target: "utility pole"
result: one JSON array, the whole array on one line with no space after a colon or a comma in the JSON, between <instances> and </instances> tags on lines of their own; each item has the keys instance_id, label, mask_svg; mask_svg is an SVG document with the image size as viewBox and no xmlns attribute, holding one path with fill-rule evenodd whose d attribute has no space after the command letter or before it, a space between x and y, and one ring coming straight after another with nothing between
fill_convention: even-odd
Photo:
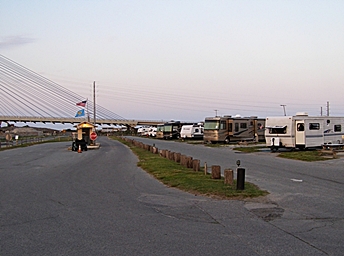
<instances>
[{"instance_id":1,"label":"utility pole","mask_svg":"<svg viewBox=\"0 0 344 256\"><path fill-rule=\"evenodd\" d=\"M93 108L94 116L94 127L96 124L96 103L95 88L95 80L93 83L93 98L94 110Z\"/></svg>"},{"instance_id":2,"label":"utility pole","mask_svg":"<svg viewBox=\"0 0 344 256\"><path fill-rule=\"evenodd\" d=\"M327 103L327 116L331 115L328 113L330 113L329 102L328 100Z\"/></svg>"},{"instance_id":3,"label":"utility pole","mask_svg":"<svg viewBox=\"0 0 344 256\"><path fill-rule=\"evenodd\" d=\"M286 105L285 105L281 104L283 105L279 105L283 107L284 112L284 116L286 116L286 110L285 109Z\"/></svg>"}]
</instances>

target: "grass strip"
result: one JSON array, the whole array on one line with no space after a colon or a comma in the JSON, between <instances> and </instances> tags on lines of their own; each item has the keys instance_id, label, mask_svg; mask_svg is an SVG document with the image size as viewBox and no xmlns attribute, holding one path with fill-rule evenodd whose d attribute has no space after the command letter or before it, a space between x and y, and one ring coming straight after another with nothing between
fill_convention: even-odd
<instances>
[{"instance_id":1,"label":"grass strip","mask_svg":"<svg viewBox=\"0 0 344 256\"><path fill-rule=\"evenodd\" d=\"M1 151L18 148L22 148L34 145L48 143L57 142L61 142L72 141L71 137L56 137L58 138L53 138L48 140L42 141L31 142L29 141L25 143L17 145L13 145L7 146L9 145L3 145L0 147L0 151Z\"/></svg>"},{"instance_id":2,"label":"grass strip","mask_svg":"<svg viewBox=\"0 0 344 256\"><path fill-rule=\"evenodd\" d=\"M307 162L316 161L322 161L326 160L333 159L332 157L327 157L321 156L318 150L308 150L306 151L294 151L282 152L278 154L278 157L280 157L294 160L309 161ZM236 150L241 152L248 153L260 152L261 148L262 149L267 147L261 146L255 147L241 147L233 148L233 150Z\"/></svg>"},{"instance_id":3,"label":"grass strip","mask_svg":"<svg viewBox=\"0 0 344 256\"><path fill-rule=\"evenodd\" d=\"M261 190L255 185L245 181L245 190L236 190L236 181L235 179L233 185L224 184L224 179L212 179L210 174L205 175L203 170L199 172L196 172L191 169L181 166L180 164L162 157L158 154L154 154L141 148L137 147L118 137L111 137L128 146L139 158L138 166L152 175L166 185L172 187L197 195L202 195L219 199L243 199L268 195L268 191Z\"/></svg>"},{"instance_id":4,"label":"grass strip","mask_svg":"<svg viewBox=\"0 0 344 256\"><path fill-rule=\"evenodd\" d=\"M255 146L251 147L236 147L232 149L235 150L242 152L247 153L249 153L260 152L262 148L263 149L267 147L264 146Z\"/></svg>"},{"instance_id":5,"label":"grass strip","mask_svg":"<svg viewBox=\"0 0 344 256\"><path fill-rule=\"evenodd\" d=\"M305 161L311 162L312 161L322 161L331 159L333 158L327 158L320 155L319 151L315 150L311 150L313 151L299 151L285 152L279 153L279 157L290 159Z\"/></svg>"}]
</instances>

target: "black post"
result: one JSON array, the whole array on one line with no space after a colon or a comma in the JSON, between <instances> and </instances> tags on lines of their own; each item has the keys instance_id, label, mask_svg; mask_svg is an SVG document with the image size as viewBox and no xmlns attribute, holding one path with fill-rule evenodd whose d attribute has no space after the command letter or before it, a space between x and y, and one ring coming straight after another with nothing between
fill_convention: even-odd
<instances>
[{"instance_id":1,"label":"black post","mask_svg":"<svg viewBox=\"0 0 344 256\"><path fill-rule=\"evenodd\" d=\"M245 168L237 168L237 190L244 190L245 188Z\"/></svg>"}]
</instances>

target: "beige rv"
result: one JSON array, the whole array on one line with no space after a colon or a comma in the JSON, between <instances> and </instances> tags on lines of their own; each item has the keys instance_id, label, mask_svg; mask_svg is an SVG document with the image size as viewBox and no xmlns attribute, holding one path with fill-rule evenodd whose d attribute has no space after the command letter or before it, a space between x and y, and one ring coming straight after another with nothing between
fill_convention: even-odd
<instances>
[{"instance_id":1,"label":"beige rv","mask_svg":"<svg viewBox=\"0 0 344 256\"><path fill-rule=\"evenodd\" d=\"M225 116L221 117L217 116L218 117L209 117L205 118L204 127L204 143L213 143L222 142L227 143L241 141L264 141L265 139L264 135L265 125L265 118L259 118L255 116L248 117L230 116Z\"/></svg>"},{"instance_id":2,"label":"beige rv","mask_svg":"<svg viewBox=\"0 0 344 256\"><path fill-rule=\"evenodd\" d=\"M156 138L161 139L165 138L164 137L164 133L163 135L164 129L164 124L158 124L157 127L156 134Z\"/></svg>"}]
</instances>

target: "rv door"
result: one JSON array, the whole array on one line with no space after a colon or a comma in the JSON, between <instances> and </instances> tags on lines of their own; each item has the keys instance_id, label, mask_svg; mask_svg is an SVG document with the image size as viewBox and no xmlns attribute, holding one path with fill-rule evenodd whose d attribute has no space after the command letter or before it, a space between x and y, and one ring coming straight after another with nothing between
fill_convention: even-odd
<instances>
[{"instance_id":1,"label":"rv door","mask_svg":"<svg viewBox=\"0 0 344 256\"><path fill-rule=\"evenodd\" d=\"M305 138L305 125L304 121L296 121L295 124L296 129L295 134L295 142L296 146L306 147L305 146L306 143Z\"/></svg>"}]
</instances>

